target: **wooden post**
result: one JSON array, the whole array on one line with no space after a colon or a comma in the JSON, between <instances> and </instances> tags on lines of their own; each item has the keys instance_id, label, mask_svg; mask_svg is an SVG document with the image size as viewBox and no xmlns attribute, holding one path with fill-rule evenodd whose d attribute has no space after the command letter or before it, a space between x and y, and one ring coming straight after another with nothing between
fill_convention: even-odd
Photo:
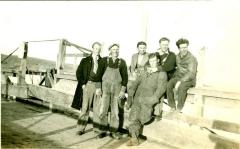
<instances>
[{"instance_id":1,"label":"wooden post","mask_svg":"<svg viewBox=\"0 0 240 149\"><path fill-rule=\"evenodd\" d=\"M20 85L25 84L26 84L25 80L26 72L27 58L28 48L28 44L27 42L23 42L21 46L21 48L23 52L20 56L21 60L20 70L18 74L18 80L17 84L22 84Z\"/></svg>"},{"instance_id":2,"label":"wooden post","mask_svg":"<svg viewBox=\"0 0 240 149\"><path fill-rule=\"evenodd\" d=\"M65 44L65 40L63 39L61 39L59 45L59 50L57 60L57 69L56 67L57 71L57 74L61 74L64 66L65 58L66 48Z\"/></svg>"},{"instance_id":3,"label":"wooden post","mask_svg":"<svg viewBox=\"0 0 240 149\"><path fill-rule=\"evenodd\" d=\"M195 106L194 110L195 108L194 112L195 110L195 115L199 117L203 117L204 115L204 108L205 100L203 95L199 94L195 94L194 96Z\"/></svg>"},{"instance_id":4,"label":"wooden post","mask_svg":"<svg viewBox=\"0 0 240 149\"><path fill-rule=\"evenodd\" d=\"M203 87L204 82L205 66L205 49L207 48L203 47L202 47L199 52L198 59L198 67L197 72L198 70L197 74L197 78L196 87Z\"/></svg>"},{"instance_id":5,"label":"wooden post","mask_svg":"<svg viewBox=\"0 0 240 149\"><path fill-rule=\"evenodd\" d=\"M77 57L78 59L77 53L74 58L74 70L77 70L78 65L77 62Z\"/></svg>"},{"instance_id":6,"label":"wooden post","mask_svg":"<svg viewBox=\"0 0 240 149\"><path fill-rule=\"evenodd\" d=\"M8 90L10 81L8 77L8 75L4 74L3 73L1 77L5 77L5 82L1 82L4 83L6 83L6 89L5 87L6 91L5 96L4 96L7 100L8 96Z\"/></svg>"},{"instance_id":7,"label":"wooden post","mask_svg":"<svg viewBox=\"0 0 240 149\"><path fill-rule=\"evenodd\" d=\"M65 61L66 47L66 43L65 45L66 40L65 39L61 39L59 45L59 51L57 56L57 60L56 64L57 74L62 74L63 72L64 65ZM56 77L55 78L55 83L58 81Z\"/></svg>"}]
</instances>

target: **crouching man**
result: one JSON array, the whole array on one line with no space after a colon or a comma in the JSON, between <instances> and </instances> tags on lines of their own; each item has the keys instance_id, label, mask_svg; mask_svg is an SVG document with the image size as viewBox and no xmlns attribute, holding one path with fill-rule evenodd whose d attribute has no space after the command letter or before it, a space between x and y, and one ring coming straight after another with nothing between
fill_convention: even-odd
<instances>
[{"instance_id":1,"label":"crouching man","mask_svg":"<svg viewBox=\"0 0 240 149\"><path fill-rule=\"evenodd\" d=\"M128 93L128 98L134 98L133 102L129 116L129 132L131 136L130 140L127 143L128 146L132 146L139 145L139 136L141 133L142 128L143 130L143 125L148 122L152 119L152 114L154 105L159 102L160 97L165 93L167 85L167 76L166 72L159 72L157 68L158 66L158 61L157 57L155 53L151 53L153 54L149 54L149 63L150 65L146 72L141 75L129 88Z\"/></svg>"}]
</instances>

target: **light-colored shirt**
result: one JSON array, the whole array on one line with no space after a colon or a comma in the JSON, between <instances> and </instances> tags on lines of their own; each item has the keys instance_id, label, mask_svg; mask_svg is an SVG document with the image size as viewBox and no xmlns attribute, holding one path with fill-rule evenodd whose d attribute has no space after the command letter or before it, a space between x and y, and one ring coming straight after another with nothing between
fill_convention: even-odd
<instances>
[{"instance_id":1,"label":"light-colored shirt","mask_svg":"<svg viewBox=\"0 0 240 149\"><path fill-rule=\"evenodd\" d=\"M139 54L138 56L138 60L137 64L140 65L142 65L142 62L144 55Z\"/></svg>"}]
</instances>

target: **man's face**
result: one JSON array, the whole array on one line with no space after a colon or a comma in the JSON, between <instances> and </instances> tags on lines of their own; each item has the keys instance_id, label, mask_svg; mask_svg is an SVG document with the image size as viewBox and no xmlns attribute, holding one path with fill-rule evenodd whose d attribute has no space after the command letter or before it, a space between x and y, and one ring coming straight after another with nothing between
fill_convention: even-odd
<instances>
[{"instance_id":1,"label":"man's face","mask_svg":"<svg viewBox=\"0 0 240 149\"><path fill-rule=\"evenodd\" d=\"M158 64L158 60L156 56L154 57L153 57L149 59L150 67L152 68L156 68Z\"/></svg>"},{"instance_id":2,"label":"man's face","mask_svg":"<svg viewBox=\"0 0 240 149\"><path fill-rule=\"evenodd\" d=\"M169 42L166 40L162 41L160 43L160 50L161 48L163 52L167 52L169 47Z\"/></svg>"},{"instance_id":3,"label":"man's face","mask_svg":"<svg viewBox=\"0 0 240 149\"><path fill-rule=\"evenodd\" d=\"M119 47L117 46L113 46L110 50L110 52L113 58L114 57L118 57L119 55Z\"/></svg>"},{"instance_id":4,"label":"man's face","mask_svg":"<svg viewBox=\"0 0 240 149\"><path fill-rule=\"evenodd\" d=\"M181 56L185 56L187 54L188 48L188 44L184 43L185 44L180 44L179 46L180 54Z\"/></svg>"},{"instance_id":5,"label":"man's face","mask_svg":"<svg viewBox=\"0 0 240 149\"><path fill-rule=\"evenodd\" d=\"M138 48L139 54L144 55L146 51L146 45L139 45Z\"/></svg>"},{"instance_id":6,"label":"man's face","mask_svg":"<svg viewBox=\"0 0 240 149\"><path fill-rule=\"evenodd\" d=\"M97 44L96 43L93 47L93 54L96 55L100 55L101 49L101 45Z\"/></svg>"}]
</instances>

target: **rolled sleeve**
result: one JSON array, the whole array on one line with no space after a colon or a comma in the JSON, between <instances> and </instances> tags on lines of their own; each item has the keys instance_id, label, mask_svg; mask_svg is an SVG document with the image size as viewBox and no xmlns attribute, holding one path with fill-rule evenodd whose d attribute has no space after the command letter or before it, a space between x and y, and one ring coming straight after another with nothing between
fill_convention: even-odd
<instances>
[{"instance_id":1,"label":"rolled sleeve","mask_svg":"<svg viewBox=\"0 0 240 149\"><path fill-rule=\"evenodd\" d=\"M122 62L120 66L120 72L122 79L121 85L126 87L128 82L128 74L126 62L123 60L122 61Z\"/></svg>"}]
</instances>

